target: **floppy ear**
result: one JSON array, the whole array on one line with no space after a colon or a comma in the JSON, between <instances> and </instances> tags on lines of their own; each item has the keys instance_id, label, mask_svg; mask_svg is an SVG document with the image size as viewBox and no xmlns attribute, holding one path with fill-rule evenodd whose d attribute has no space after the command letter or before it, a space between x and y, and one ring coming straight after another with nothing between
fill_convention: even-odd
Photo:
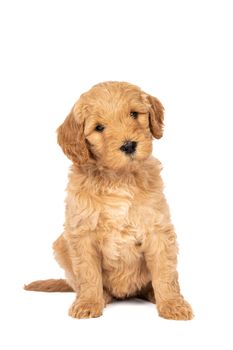
<instances>
[{"instance_id":1,"label":"floppy ear","mask_svg":"<svg viewBox=\"0 0 233 350\"><path fill-rule=\"evenodd\" d=\"M158 139L162 137L163 135L163 129L164 123L163 125L164 117L164 108L160 101L156 98L152 96L148 95L147 94L150 105L149 114L149 119L150 129L153 136Z\"/></svg>"},{"instance_id":2,"label":"floppy ear","mask_svg":"<svg viewBox=\"0 0 233 350\"><path fill-rule=\"evenodd\" d=\"M57 130L57 140L63 151L69 159L73 161L74 163L79 165L87 162L89 158L89 152L86 143L84 135L84 119L81 112L81 107L75 105L63 123Z\"/></svg>"}]
</instances>

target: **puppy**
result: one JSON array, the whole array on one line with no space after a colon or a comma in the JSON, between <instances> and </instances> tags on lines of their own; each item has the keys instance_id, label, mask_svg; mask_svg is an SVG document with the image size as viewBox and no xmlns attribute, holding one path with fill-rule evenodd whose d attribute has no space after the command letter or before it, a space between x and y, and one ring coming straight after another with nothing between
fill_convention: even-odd
<instances>
[{"instance_id":1,"label":"puppy","mask_svg":"<svg viewBox=\"0 0 233 350\"><path fill-rule=\"evenodd\" d=\"M56 259L65 272L66 280L35 281L24 288L28 290L51 291L76 291L76 298L69 311L69 315L76 318L100 317L106 304L114 298L121 299L132 297L139 297L156 303L159 315L167 319L190 320L193 316L192 310L181 294L178 280L176 235L170 218L169 209L163 193L163 183L160 176L161 166L160 162L152 156L152 138L162 138L163 130L164 108L158 99L145 93L135 86L124 82L106 82L97 85L82 95L58 130L58 142L65 154L72 162L67 190L66 209L66 217L63 234L56 240L53 246Z\"/></svg>"}]
</instances>

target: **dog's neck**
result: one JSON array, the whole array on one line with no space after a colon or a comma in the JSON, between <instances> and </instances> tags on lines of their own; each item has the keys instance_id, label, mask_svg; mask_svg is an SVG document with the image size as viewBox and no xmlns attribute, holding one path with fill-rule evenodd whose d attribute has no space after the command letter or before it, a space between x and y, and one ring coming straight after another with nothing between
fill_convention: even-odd
<instances>
[{"instance_id":1,"label":"dog's neck","mask_svg":"<svg viewBox=\"0 0 233 350\"><path fill-rule=\"evenodd\" d=\"M156 173L159 174L161 169L160 162L151 155L147 160L134 162L129 163L126 167L119 169L111 169L104 166L93 161L87 163L80 166L80 165L73 164L71 168L72 172L85 178L101 179L110 182L114 183L119 181L119 180L127 183L136 181L143 178L148 176L153 167L153 173L156 177Z\"/></svg>"}]
</instances>

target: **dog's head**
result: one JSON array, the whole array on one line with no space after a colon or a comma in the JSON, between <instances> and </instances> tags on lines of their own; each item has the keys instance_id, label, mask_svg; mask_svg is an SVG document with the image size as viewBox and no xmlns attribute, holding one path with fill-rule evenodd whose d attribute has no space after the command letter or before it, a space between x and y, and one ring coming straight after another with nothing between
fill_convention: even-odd
<instances>
[{"instance_id":1,"label":"dog's head","mask_svg":"<svg viewBox=\"0 0 233 350\"><path fill-rule=\"evenodd\" d=\"M163 131L163 114L164 110L162 105L158 99L145 93L135 86L124 82L105 82L97 85L81 96L62 125L58 129L58 142L67 156L77 165L87 164L89 162L97 162L98 164L111 169L121 169L132 163L144 161L149 157L152 151L152 136L158 139L162 137Z\"/></svg>"}]
</instances>

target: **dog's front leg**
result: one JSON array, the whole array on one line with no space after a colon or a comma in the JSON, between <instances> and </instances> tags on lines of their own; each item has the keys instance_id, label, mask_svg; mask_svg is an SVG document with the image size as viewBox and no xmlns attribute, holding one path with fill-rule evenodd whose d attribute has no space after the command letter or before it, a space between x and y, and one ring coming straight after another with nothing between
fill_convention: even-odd
<instances>
[{"instance_id":1,"label":"dog's front leg","mask_svg":"<svg viewBox=\"0 0 233 350\"><path fill-rule=\"evenodd\" d=\"M154 292L158 311L160 316L167 319L184 320L188 320L193 318L193 314L190 305L186 302L181 294L178 279L178 274L176 269L177 263L177 252L176 235L172 226L166 228L156 227L155 230L156 233L149 236L148 239L148 244L145 253L145 257L147 265L151 273Z\"/></svg>"},{"instance_id":2,"label":"dog's front leg","mask_svg":"<svg viewBox=\"0 0 233 350\"><path fill-rule=\"evenodd\" d=\"M76 298L69 311L69 315L75 318L84 318L99 317L102 313L104 307L103 290L101 266L101 261L100 256L93 232L88 232L82 233L78 232L77 236L72 234L72 238L69 238L69 247L73 273L75 279L74 283L77 294Z\"/></svg>"}]
</instances>

